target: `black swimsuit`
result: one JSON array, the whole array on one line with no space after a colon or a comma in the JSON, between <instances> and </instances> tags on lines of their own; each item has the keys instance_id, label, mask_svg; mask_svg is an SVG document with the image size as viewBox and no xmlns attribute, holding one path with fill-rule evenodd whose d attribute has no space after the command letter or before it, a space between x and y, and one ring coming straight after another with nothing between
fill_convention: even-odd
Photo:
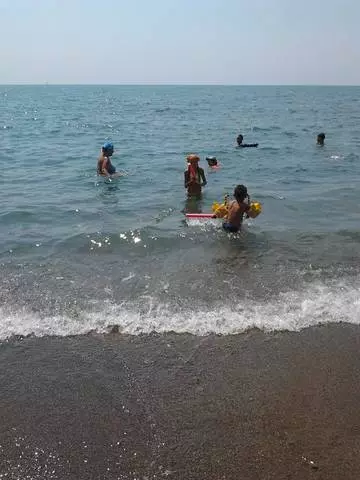
<instances>
[{"instance_id":1,"label":"black swimsuit","mask_svg":"<svg viewBox=\"0 0 360 480\"><path fill-rule=\"evenodd\" d=\"M103 175L102 171L104 168L104 163L106 159L107 161L106 169L109 175L112 175L116 173L116 168L113 166L109 157L105 157L101 162L99 166L98 167L98 173L99 175Z\"/></svg>"},{"instance_id":2,"label":"black swimsuit","mask_svg":"<svg viewBox=\"0 0 360 480\"><path fill-rule=\"evenodd\" d=\"M240 227L237 227L227 222L224 222L222 226L225 231L232 233L237 233L240 229Z\"/></svg>"},{"instance_id":3,"label":"black swimsuit","mask_svg":"<svg viewBox=\"0 0 360 480\"><path fill-rule=\"evenodd\" d=\"M242 213L240 225L238 226L233 225L229 222L225 221L222 226L225 231L232 233L236 233L240 231L243 220L244 214L249 211L250 207L250 205L247 205L245 209Z\"/></svg>"}]
</instances>

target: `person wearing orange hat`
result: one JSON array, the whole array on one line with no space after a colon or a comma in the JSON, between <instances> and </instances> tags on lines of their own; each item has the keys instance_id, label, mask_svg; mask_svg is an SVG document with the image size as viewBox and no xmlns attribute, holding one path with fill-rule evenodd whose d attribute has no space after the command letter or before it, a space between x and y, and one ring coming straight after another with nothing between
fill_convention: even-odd
<instances>
[{"instance_id":1,"label":"person wearing orange hat","mask_svg":"<svg viewBox=\"0 0 360 480\"><path fill-rule=\"evenodd\" d=\"M207 183L204 171L199 165L200 157L196 154L192 154L187 156L188 167L184 174L184 186L187 190L189 196L197 196L201 195L202 187L206 185Z\"/></svg>"}]
</instances>

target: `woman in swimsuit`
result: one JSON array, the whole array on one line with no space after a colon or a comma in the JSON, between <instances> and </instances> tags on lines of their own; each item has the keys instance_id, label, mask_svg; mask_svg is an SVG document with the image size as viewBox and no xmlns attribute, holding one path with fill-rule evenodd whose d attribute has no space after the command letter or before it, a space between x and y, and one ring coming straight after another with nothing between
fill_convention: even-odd
<instances>
[{"instance_id":1,"label":"woman in swimsuit","mask_svg":"<svg viewBox=\"0 0 360 480\"><path fill-rule=\"evenodd\" d=\"M97 171L98 175L107 176L105 177L110 177L116 173L116 168L112 165L110 157L114 154L114 147L112 143L106 142L102 147L100 156L98 160L97 167Z\"/></svg>"},{"instance_id":2,"label":"woman in swimsuit","mask_svg":"<svg viewBox=\"0 0 360 480\"><path fill-rule=\"evenodd\" d=\"M184 174L184 186L187 190L189 197L198 197L201 195L202 189L207 183L204 171L199 165L199 161L200 159L198 155L192 154L187 157L188 167Z\"/></svg>"}]
</instances>

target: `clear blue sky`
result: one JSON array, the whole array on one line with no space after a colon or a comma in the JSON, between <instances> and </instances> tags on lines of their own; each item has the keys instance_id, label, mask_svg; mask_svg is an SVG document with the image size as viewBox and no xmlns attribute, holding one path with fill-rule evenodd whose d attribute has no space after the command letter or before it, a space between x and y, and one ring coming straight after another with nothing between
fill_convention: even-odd
<instances>
[{"instance_id":1,"label":"clear blue sky","mask_svg":"<svg viewBox=\"0 0 360 480\"><path fill-rule=\"evenodd\" d=\"M134 83L241 84L360 84L360 0L94 0L0 0L0 83L67 83L130 84Z\"/></svg>"}]
</instances>

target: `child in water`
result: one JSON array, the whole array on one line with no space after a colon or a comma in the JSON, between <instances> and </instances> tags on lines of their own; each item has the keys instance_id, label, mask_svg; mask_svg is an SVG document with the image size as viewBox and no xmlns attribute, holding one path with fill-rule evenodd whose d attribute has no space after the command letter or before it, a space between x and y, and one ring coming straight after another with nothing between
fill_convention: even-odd
<instances>
[{"instance_id":1,"label":"child in water","mask_svg":"<svg viewBox=\"0 0 360 480\"><path fill-rule=\"evenodd\" d=\"M207 159L206 160L209 166L209 167L213 168L211 167L218 167L218 162L216 158L217 157L209 156L205 158Z\"/></svg>"},{"instance_id":2,"label":"child in water","mask_svg":"<svg viewBox=\"0 0 360 480\"><path fill-rule=\"evenodd\" d=\"M116 168L112 165L110 157L114 154L114 147L112 143L106 142L102 147L100 156L98 160L97 167L97 171L98 175L107 176L105 177L110 177L116 173Z\"/></svg>"},{"instance_id":3,"label":"child in water","mask_svg":"<svg viewBox=\"0 0 360 480\"><path fill-rule=\"evenodd\" d=\"M237 185L234 191L235 200L231 202L228 207L228 212L226 218L226 220L223 224L223 229L228 232L237 233L241 228L242 223L244 214L252 218L253 218L257 215L251 210L250 203L250 198L248 194L246 186L242 185Z\"/></svg>"},{"instance_id":4,"label":"child in water","mask_svg":"<svg viewBox=\"0 0 360 480\"><path fill-rule=\"evenodd\" d=\"M187 157L188 169L184 173L184 186L187 190L188 196L201 196L202 187L206 185L207 183L204 171L199 165L199 161L200 159L198 155L192 154Z\"/></svg>"}]
</instances>

